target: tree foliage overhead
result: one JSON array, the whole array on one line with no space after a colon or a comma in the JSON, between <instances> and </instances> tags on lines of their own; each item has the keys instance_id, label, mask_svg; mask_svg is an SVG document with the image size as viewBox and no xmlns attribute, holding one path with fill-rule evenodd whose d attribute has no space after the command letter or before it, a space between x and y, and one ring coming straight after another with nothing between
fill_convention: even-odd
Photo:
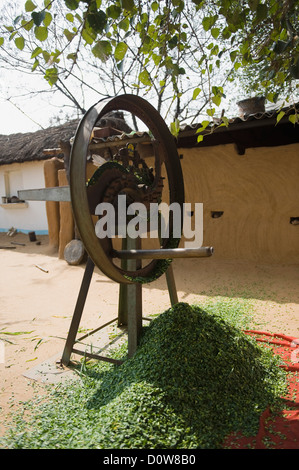
<instances>
[{"instance_id":1,"label":"tree foliage overhead","mask_svg":"<svg viewBox=\"0 0 299 470\"><path fill-rule=\"evenodd\" d=\"M229 80L237 80L241 75L246 92L263 94L274 103L279 98L290 100L298 88L299 70L299 37L298 22L299 0L187 0L140 1L128 0L26 0L11 22L1 27L0 45L4 52L13 46L19 52L30 49L31 70L41 70L51 87L62 86L61 78L72 74L86 62L85 50L89 51L103 77L109 68L110 77L119 77L121 86L113 89L114 82L111 78L113 94L120 91L146 94L153 90L158 98L158 108L162 107L163 98L166 116L172 105L172 119L177 121L192 116L190 110L200 98L209 116L213 116L224 95L223 83Z\"/></svg>"}]
</instances>

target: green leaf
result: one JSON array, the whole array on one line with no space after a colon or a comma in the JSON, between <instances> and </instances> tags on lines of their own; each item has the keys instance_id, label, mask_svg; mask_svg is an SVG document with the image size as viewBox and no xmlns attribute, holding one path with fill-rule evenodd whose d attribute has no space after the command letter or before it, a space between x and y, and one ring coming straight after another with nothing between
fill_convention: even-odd
<instances>
[{"instance_id":1,"label":"green leaf","mask_svg":"<svg viewBox=\"0 0 299 470\"><path fill-rule=\"evenodd\" d=\"M92 45L96 38L96 35L93 31L86 27L82 30L82 38L87 42L85 43Z\"/></svg>"},{"instance_id":2,"label":"green leaf","mask_svg":"<svg viewBox=\"0 0 299 470\"><path fill-rule=\"evenodd\" d=\"M106 13L108 17L114 19L118 19L121 14L121 8L118 6L114 5L110 5L106 10Z\"/></svg>"},{"instance_id":3,"label":"green leaf","mask_svg":"<svg viewBox=\"0 0 299 470\"><path fill-rule=\"evenodd\" d=\"M15 38L15 43L16 47L20 50L23 50L25 45L25 41L23 37L22 36Z\"/></svg>"},{"instance_id":4,"label":"green leaf","mask_svg":"<svg viewBox=\"0 0 299 470\"><path fill-rule=\"evenodd\" d=\"M217 96L212 97L212 100L215 105L218 106L221 104L221 97L219 95L215 95Z\"/></svg>"},{"instance_id":5,"label":"green leaf","mask_svg":"<svg viewBox=\"0 0 299 470\"><path fill-rule=\"evenodd\" d=\"M179 121L177 118L175 121L170 124L170 128L171 134L175 136L176 138L178 135L180 130L180 126Z\"/></svg>"},{"instance_id":6,"label":"green leaf","mask_svg":"<svg viewBox=\"0 0 299 470\"><path fill-rule=\"evenodd\" d=\"M45 17L43 21L44 25L47 27L51 24L52 20L52 16L51 13L47 12L45 12Z\"/></svg>"},{"instance_id":7,"label":"green leaf","mask_svg":"<svg viewBox=\"0 0 299 470\"><path fill-rule=\"evenodd\" d=\"M64 0L65 5L71 10L73 10L77 9L79 4L79 0Z\"/></svg>"},{"instance_id":8,"label":"green leaf","mask_svg":"<svg viewBox=\"0 0 299 470\"><path fill-rule=\"evenodd\" d=\"M27 31L30 31L34 25L34 24L33 20L30 20L29 22L25 20L22 20L21 24L23 28Z\"/></svg>"},{"instance_id":9,"label":"green leaf","mask_svg":"<svg viewBox=\"0 0 299 470\"><path fill-rule=\"evenodd\" d=\"M220 33L220 29L218 28L212 28L211 31L212 36L216 39L217 39Z\"/></svg>"},{"instance_id":10,"label":"green leaf","mask_svg":"<svg viewBox=\"0 0 299 470\"><path fill-rule=\"evenodd\" d=\"M151 86L151 83L150 76L146 69L144 69L139 75L139 79L141 82L143 84L147 86Z\"/></svg>"},{"instance_id":11,"label":"green leaf","mask_svg":"<svg viewBox=\"0 0 299 470\"><path fill-rule=\"evenodd\" d=\"M39 11L41 12L32 12L31 15L35 25L39 27L45 18L45 12L43 11Z\"/></svg>"},{"instance_id":12,"label":"green leaf","mask_svg":"<svg viewBox=\"0 0 299 470\"><path fill-rule=\"evenodd\" d=\"M230 58L233 63L236 59L238 51L235 50L235 51L230 52Z\"/></svg>"},{"instance_id":13,"label":"green leaf","mask_svg":"<svg viewBox=\"0 0 299 470\"><path fill-rule=\"evenodd\" d=\"M226 116L222 116L223 125L227 127L229 126L229 121L227 117Z\"/></svg>"},{"instance_id":14,"label":"green leaf","mask_svg":"<svg viewBox=\"0 0 299 470\"><path fill-rule=\"evenodd\" d=\"M32 51L31 58L35 58L36 57L43 52L42 48L38 46L38 48L37 46L33 52Z\"/></svg>"},{"instance_id":15,"label":"green leaf","mask_svg":"<svg viewBox=\"0 0 299 470\"><path fill-rule=\"evenodd\" d=\"M134 9L135 5L134 0L122 0L122 6L125 10L130 11L132 11Z\"/></svg>"},{"instance_id":16,"label":"green leaf","mask_svg":"<svg viewBox=\"0 0 299 470\"><path fill-rule=\"evenodd\" d=\"M20 15L16 17L13 22L15 26L16 25L18 24L22 17L22 15Z\"/></svg>"},{"instance_id":17,"label":"green leaf","mask_svg":"<svg viewBox=\"0 0 299 470\"><path fill-rule=\"evenodd\" d=\"M193 94L192 99L195 100L201 91L201 89L199 88L195 88L193 92Z\"/></svg>"},{"instance_id":18,"label":"green leaf","mask_svg":"<svg viewBox=\"0 0 299 470\"><path fill-rule=\"evenodd\" d=\"M249 0L248 2L249 6L252 11L256 11L258 4L259 4L259 0Z\"/></svg>"},{"instance_id":19,"label":"green leaf","mask_svg":"<svg viewBox=\"0 0 299 470\"><path fill-rule=\"evenodd\" d=\"M261 22L265 19L267 18L268 14L268 8L266 4L264 4L260 3L257 7L256 12L256 17L255 24L257 24Z\"/></svg>"},{"instance_id":20,"label":"green leaf","mask_svg":"<svg viewBox=\"0 0 299 470\"><path fill-rule=\"evenodd\" d=\"M47 70L45 74L45 78L52 87L54 83L55 84L58 79L58 72L56 67L54 67L52 68Z\"/></svg>"},{"instance_id":21,"label":"green leaf","mask_svg":"<svg viewBox=\"0 0 299 470\"><path fill-rule=\"evenodd\" d=\"M206 120L205 120L201 122L201 127L196 130L196 133L199 133L203 131L207 128L210 123L210 121Z\"/></svg>"},{"instance_id":22,"label":"green leaf","mask_svg":"<svg viewBox=\"0 0 299 470\"><path fill-rule=\"evenodd\" d=\"M66 18L69 22L73 23L74 21L74 15L72 13L68 13L66 14Z\"/></svg>"},{"instance_id":23,"label":"green leaf","mask_svg":"<svg viewBox=\"0 0 299 470\"><path fill-rule=\"evenodd\" d=\"M71 32L67 29L64 29L63 34L64 32L64 34L68 40L68 41L72 41L72 40L76 34Z\"/></svg>"},{"instance_id":24,"label":"green leaf","mask_svg":"<svg viewBox=\"0 0 299 470\"><path fill-rule=\"evenodd\" d=\"M176 47L178 43L178 38L175 34L168 42L168 45L170 49L172 49Z\"/></svg>"},{"instance_id":25,"label":"green leaf","mask_svg":"<svg viewBox=\"0 0 299 470\"><path fill-rule=\"evenodd\" d=\"M0 37L0 48L2 46L4 42L4 38L2 37Z\"/></svg>"},{"instance_id":26,"label":"green leaf","mask_svg":"<svg viewBox=\"0 0 299 470\"><path fill-rule=\"evenodd\" d=\"M44 0L44 5L47 10L50 10L52 6L52 0Z\"/></svg>"},{"instance_id":27,"label":"green leaf","mask_svg":"<svg viewBox=\"0 0 299 470\"><path fill-rule=\"evenodd\" d=\"M43 58L46 64L48 64L50 60L51 56L50 55L47 51L44 51L42 52Z\"/></svg>"},{"instance_id":28,"label":"green leaf","mask_svg":"<svg viewBox=\"0 0 299 470\"><path fill-rule=\"evenodd\" d=\"M157 67L160 63L162 59L162 56L157 54L153 53L152 58L154 62L154 63Z\"/></svg>"},{"instance_id":29,"label":"green leaf","mask_svg":"<svg viewBox=\"0 0 299 470\"><path fill-rule=\"evenodd\" d=\"M228 39L230 38L232 33L230 29L227 26L223 28L221 35L223 39Z\"/></svg>"},{"instance_id":30,"label":"green leaf","mask_svg":"<svg viewBox=\"0 0 299 470\"><path fill-rule=\"evenodd\" d=\"M16 30L12 32L9 38L10 42L17 34L17 30Z\"/></svg>"},{"instance_id":31,"label":"green leaf","mask_svg":"<svg viewBox=\"0 0 299 470\"><path fill-rule=\"evenodd\" d=\"M280 111L280 112L277 116L277 123L279 123L279 122L283 117L285 114L285 112L284 111Z\"/></svg>"},{"instance_id":32,"label":"green leaf","mask_svg":"<svg viewBox=\"0 0 299 470\"><path fill-rule=\"evenodd\" d=\"M275 103L277 99L277 94L273 92L271 92L267 94L267 98L270 102Z\"/></svg>"},{"instance_id":33,"label":"green leaf","mask_svg":"<svg viewBox=\"0 0 299 470\"><path fill-rule=\"evenodd\" d=\"M90 27L97 33L102 33L105 28L107 24L107 17L105 12L101 10L100 10L95 13L91 13L87 15L87 21Z\"/></svg>"},{"instance_id":34,"label":"green leaf","mask_svg":"<svg viewBox=\"0 0 299 470\"><path fill-rule=\"evenodd\" d=\"M41 41L45 41L47 39L48 35L48 31L47 27L43 26L44 27L40 26L41 27L36 26L34 32L36 38Z\"/></svg>"},{"instance_id":35,"label":"green leaf","mask_svg":"<svg viewBox=\"0 0 299 470\"><path fill-rule=\"evenodd\" d=\"M121 72L123 72L124 62L125 61L121 61L116 64L117 65L117 69Z\"/></svg>"},{"instance_id":36,"label":"green leaf","mask_svg":"<svg viewBox=\"0 0 299 470\"><path fill-rule=\"evenodd\" d=\"M126 43L122 42L118 43L115 49L114 56L117 61L122 61L127 51L128 47Z\"/></svg>"},{"instance_id":37,"label":"green leaf","mask_svg":"<svg viewBox=\"0 0 299 470\"><path fill-rule=\"evenodd\" d=\"M39 64L39 61L36 59L33 65L31 70L32 72L36 69Z\"/></svg>"},{"instance_id":38,"label":"green leaf","mask_svg":"<svg viewBox=\"0 0 299 470\"><path fill-rule=\"evenodd\" d=\"M154 12L158 10L159 6L158 2L154 1L151 5L151 8Z\"/></svg>"},{"instance_id":39,"label":"green leaf","mask_svg":"<svg viewBox=\"0 0 299 470\"><path fill-rule=\"evenodd\" d=\"M298 115L296 114L291 115L289 117L289 121L295 125L297 123L299 123Z\"/></svg>"},{"instance_id":40,"label":"green leaf","mask_svg":"<svg viewBox=\"0 0 299 470\"><path fill-rule=\"evenodd\" d=\"M30 12L34 10L34 9L38 7L30 0L27 0L25 4L25 10L26 12Z\"/></svg>"},{"instance_id":41,"label":"green leaf","mask_svg":"<svg viewBox=\"0 0 299 470\"><path fill-rule=\"evenodd\" d=\"M30 334L34 331L32 330L30 331L21 331L13 332L1 331L1 334L16 336L17 335Z\"/></svg>"},{"instance_id":42,"label":"green leaf","mask_svg":"<svg viewBox=\"0 0 299 470\"><path fill-rule=\"evenodd\" d=\"M72 60L74 62L76 62L77 56L77 54L75 53L71 53L67 55L67 59Z\"/></svg>"},{"instance_id":43,"label":"green leaf","mask_svg":"<svg viewBox=\"0 0 299 470\"><path fill-rule=\"evenodd\" d=\"M205 17L203 18L202 23L204 30L206 31L210 30L215 23L218 17L218 15L213 15L215 16Z\"/></svg>"},{"instance_id":44,"label":"green leaf","mask_svg":"<svg viewBox=\"0 0 299 470\"><path fill-rule=\"evenodd\" d=\"M128 31L130 27L130 23L128 18L126 18L121 21L120 20L119 27L119 28L127 32Z\"/></svg>"},{"instance_id":45,"label":"green leaf","mask_svg":"<svg viewBox=\"0 0 299 470\"><path fill-rule=\"evenodd\" d=\"M100 40L102 41L98 41L92 49L92 53L93 53L95 57L99 58L101 61L105 62L112 53L112 47L110 42L105 40Z\"/></svg>"}]
</instances>

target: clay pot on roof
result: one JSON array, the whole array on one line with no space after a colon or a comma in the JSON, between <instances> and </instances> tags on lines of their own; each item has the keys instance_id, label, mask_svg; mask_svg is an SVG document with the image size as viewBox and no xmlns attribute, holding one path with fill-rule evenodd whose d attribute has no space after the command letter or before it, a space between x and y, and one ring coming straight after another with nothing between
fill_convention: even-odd
<instances>
[{"instance_id":1,"label":"clay pot on roof","mask_svg":"<svg viewBox=\"0 0 299 470\"><path fill-rule=\"evenodd\" d=\"M241 117L245 117L252 114L264 113L265 111L265 98L266 97L262 96L261 97L257 97L249 98L237 102L238 108L239 106L240 115Z\"/></svg>"}]
</instances>

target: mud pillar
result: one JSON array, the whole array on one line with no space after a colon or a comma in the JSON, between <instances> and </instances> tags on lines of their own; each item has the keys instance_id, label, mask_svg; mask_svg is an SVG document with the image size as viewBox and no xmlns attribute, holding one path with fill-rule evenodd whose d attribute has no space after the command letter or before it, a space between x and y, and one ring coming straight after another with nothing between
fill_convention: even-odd
<instances>
[{"instance_id":1,"label":"mud pillar","mask_svg":"<svg viewBox=\"0 0 299 470\"><path fill-rule=\"evenodd\" d=\"M60 215L59 212L59 202L50 201L46 201L46 210L48 225L49 242L49 246L55 250L58 250L59 246ZM58 186L58 171L64 167L64 165L62 161L55 157L51 159L44 162L44 171L45 187L54 187Z\"/></svg>"},{"instance_id":2,"label":"mud pillar","mask_svg":"<svg viewBox=\"0 0 299 470\"><path fill-rule=\"evenodd\" d=\"M60 219L59 242L59 259L64 259L64 250L66 246L74 237L74 222L71 204L70 202L60 202L59 205ZM67 178L66 171L62 169L58 171L58 178L59 186L67 186L68 182Z\"/></svg>"}]
</instances>

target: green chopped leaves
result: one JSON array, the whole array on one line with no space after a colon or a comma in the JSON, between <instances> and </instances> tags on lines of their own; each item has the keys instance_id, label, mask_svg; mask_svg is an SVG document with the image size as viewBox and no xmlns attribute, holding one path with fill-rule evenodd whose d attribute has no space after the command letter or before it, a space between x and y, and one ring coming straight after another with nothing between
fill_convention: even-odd
<instances>
[{"instance_id":1,"label":"green chopped leaves","mask_svg":"<svg viewBox=\"0 0 299 470\"><path fill-rule=\"evenodd\" d=\"M223 319L220 304L218 314L184 303L179 303L158 316L144 330L138 350L132 358L125 359L127 345L123 344L113 355L125 360L120 367L101 362L85 365L81 370L81 380L56 387L40 406L33 405L26 421L17 420L17 429L12 429L3 440L3 447L16 448L29 448L162 449L219 449L227 435L235 431L241 431L247 435L255 434L259 426L260 414L269 406L279 405L281 396L286 390L286 372L279 367L279 359L240 330Z\"/></svg>"}]
</instances>

